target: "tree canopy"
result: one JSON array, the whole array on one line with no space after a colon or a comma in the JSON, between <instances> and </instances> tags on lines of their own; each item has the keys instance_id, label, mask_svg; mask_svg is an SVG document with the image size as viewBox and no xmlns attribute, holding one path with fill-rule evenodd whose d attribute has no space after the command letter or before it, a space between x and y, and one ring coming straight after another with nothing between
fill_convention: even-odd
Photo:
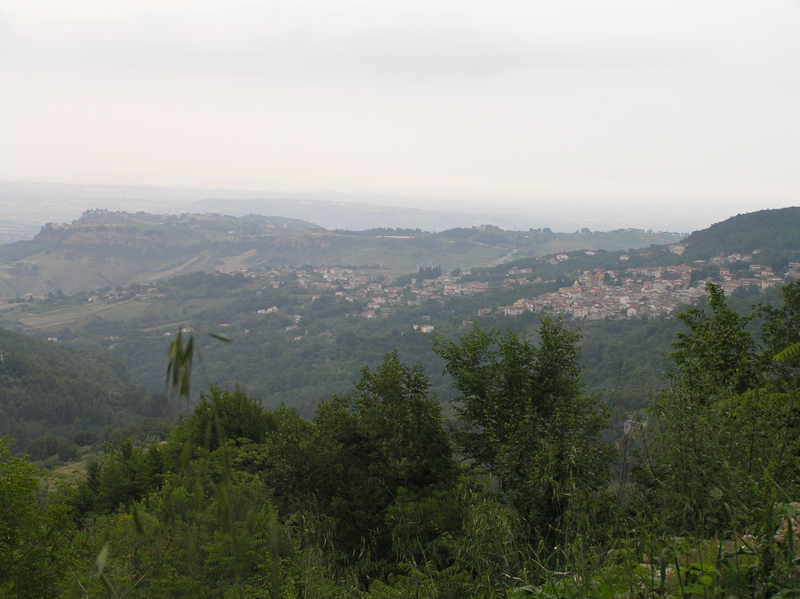
<instances>
[{"instance_id":1,"label":"tree canopy","mask_svg":"<svg viewBox=\"0 0 800 599\"><path fill-rule=\"evenodd\" d=\"M458 418L455 437L463 454L496 475L505 493L535 534L553 541L558 538L571 501L602 490L607 481L613 450L599 440L608 414L598 405L597 397L583 395L578 358L578 336L558 321L544 319L537 331L538 345L517 333L475 328L458 342L440 340L434 348L445 360L447 372L453 377L453 385L460 394L455 401Z\"/></svg>"}]
</instances>

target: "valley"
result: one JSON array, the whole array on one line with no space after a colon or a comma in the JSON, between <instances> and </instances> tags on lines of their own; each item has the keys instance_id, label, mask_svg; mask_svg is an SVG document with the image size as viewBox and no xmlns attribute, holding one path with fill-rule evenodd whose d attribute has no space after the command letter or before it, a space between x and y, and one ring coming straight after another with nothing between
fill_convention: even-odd
<instances>
[{"instance_id":1,"label":"valley","mask_svg":"<svg viewBox=\"0 0 800 599\"><path fill-rule=\"evenodd\" d=\"M430 349L435 337L456 339L476 325L524 331L533 329L543 314L561 317L581 332L586 386L622 411L644 409L663 387L663 356L680 324L673 318L682 308L704 302L707 281L719 285L743 311L751 303L779 297L776 287L798 275L795 262L768 245L709 256L695 251L690 237L685 243L649 244L642 248L564 250L563 244L592 241L612 246L646 235L640 232L557 234L533 231L523 234L486 227L425 234L410 229L330 234L305 222L257 217L240 219L212 215L173 217L92 211L77 225L45 228L36 240L3 248L17 257L32 249L37 251L3 266L10 286L34 284L47 287L71 277L73 288L99 269L117 269L118 285L0 299L0 326L61 345L115 354L125 364L133 379L155 393L163 392L165 351L178 328L224 333L234 342L222 345L198 333L199 359L195 395L212 383L231 390L238 383L270 408L285 404L310 417L320 399L345 392L363 365L375 366L392 349L407 363L421 362L444 404L453 397L439 359ZM432 247L478 248L479 252L529 251L562 243L556 253L523 257L495 266L458 266L479 256L474 253L434 254L450 261L451 268L431 265L430 255L412 272L384 266L332 266L334 243L350 245L350 258L377 245L395 249L395 265ZM281 246L297 249L299 237L316 248L303 265L272 267L261 260ZM70 265L49 272L46 263ZM372 264L376 255L364 253L362 260ZM232 235L237 238L228 245L218 245ZM636 338L637 351L625 351Z\"/></svg>"},{"instance_id":2,"label":"valley","mask_svg":"<svg viewBox=\"0 0 800 599\"><path fill-rule=\"evenodd\" d=\"M199 215L174 217L94 211L74 225L45 227L36 239L0 248L6 289L25 290L0 299L0 434L0 442L0 473L18 489L34 489L37 476L47 483L50 505L43 509L30 494L15 503L31 512L14 520L25 543L39 543L35 522L46 518L59 535L50 552L55 584L65 585L65 563L99 560L95 533L109 540L107 585L169 597L174 583L201 594L198 582L217 591L233 588L255 598L264 575L240 554L237 546L262 556L261 538L271 538L270 596L302 589L347 589L352 597L383 597L382 588L412 590L418 582L471 595L485 580L503 580L499 564L519 575L491 596L524 597L563 588L555 547L573 527L584 527L594 550L632 526L696 534L699 551L710 551L720 534L703 523L706 513L729 519L715 504L717 493L731 497L738 517L749 518L761 499L752 464L778 464L782 489L793 484L787 461L796 450L784 448L793 433L795 364L778 364L772 356L792 348L800 326L800 253L791 212L772 214L742 215L681 239L620 248L623 239L650 239L651 233L620 231L606 234L503 231L489 226L427 234L412 230L330 233L301 222ZM640 578L634 565L593 565L589 579L616 592ZM483 525L488 543L502 533L515 541L489 560L467 552ZM751 575L723 556L716 562L730 579L693 584L742 585ZM219 552L247 577L231 572L199 573ZM152 572L167 567L180 574L173 583L138 576L142 565ZM399 268L432 249L447 260ZM188 555L176 562L164 544L163 530ZM662 576L650 584L677 598L680 587ZM178 358L179 369L178 378L165 378L168 352ZM580 579L568 584L571 596L592 596ZM415 567L417 550L435 555L422 572ZM567 563L576 564L588 552L572 543ZM332 264L341 255L359 256L364 265ZM546 558L544 574L529 574L526 565ZM458 572L459 583L440 580L439 568ZM96 578L91 572L71 575L84 587ZM674 559L687 564L693 549L679 548ZM714 496L698 491L712 479ZM620 522L597 524L611 512ZM289 255L299 263L271 263ZM730 439L749 440L744 451ZM754 549L747 563L761 563ZM690 477L672 471L680 463Z\"/></svg>"}]
</instances>

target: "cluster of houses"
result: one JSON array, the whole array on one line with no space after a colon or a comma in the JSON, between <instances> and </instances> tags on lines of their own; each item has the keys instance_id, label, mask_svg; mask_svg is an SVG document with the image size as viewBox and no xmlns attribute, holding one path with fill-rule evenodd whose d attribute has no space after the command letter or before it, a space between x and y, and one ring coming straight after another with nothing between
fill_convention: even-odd
<instances>
[{"instance_id":1,"label":"cluster of houses","mask_svg":"<svg viewBox=\"0 0 800 599\"><path fill-rule=\"evenodd\" d=\"M629 268L625 270L608 270L600 268L582 273L572 285L528 299L521 299L508 306L502 306L496 310L507 316L519 316L527 311L538 312L544 311L587 320L670 317L680 305L692 305L707 294L703 280L692 286L692 274L712 265L719 267L719 279L714 281L729 295L742 288L764 290L783 283L783 278L773 273L770 267L753 263L753 255L732 254L675 266ZM349 301L368 301L361 315L367 319L376 319L389 314L393 308L403 305L416 306L428 301L443 301L450 296L475 294L488 291L490 283L464 280L471 272L465 271L462 277L445 274L437 278L400 286L392 277L382 276L379 280L347 268L321 267L313 269L293 271L302 286L320 290L332 290ZM541 278L528 279L534 270L514 267L500 286L507 288L524 284L541 282ZM800 278L800 263L790 263L786 277ZM747 276L742 276L742 266L737 269L738 276L732 273L731 265L737 262L748 263ZM557 255L547 259L556 263L569 259L568 255ZM484 308L479 312L486 314L495 310ZM680 248L676 247L672 252L680 254Z\"/></svg>"},{"instance_id":2,"label":"cluster of houses","mask_svg":"<svg viewBox=\"0 0 800 599\"><path fill-rule=\"evenodd\" d=\"M752 255L734 255L728 256L718 256L708 261L698 260L689 265L629 268L624 271L597 269L585 272L570 286L529 299L520 299L512 305L499 308L507 316L518 316L527 311L539 312L546 311L586 320L619 319L641 317L670 317L679 305L691 305L706 295L705 282L718 284L727 296L743 288L762 291L783 283L784 279L774 273L771 267L752 263ZM718 280L699 280L697 286L691 287L692 273L704 269L709 263L720 268ZM736 262L750 263L747 272L750 276L737 276L732 274L730 265ZM800 279L800 263L791 262L786 277Z\"/></svg>"},{"instance_id":3,"label":"cluster of houses","mask_svg":"<svg viewBox=\"0 0 800 599\"><path fill-rule=\"evenodd\" d=\"M596 320L621 318L670 316L679 304L692 304L705 295L704 287L689 287L686 279L655 279L645 280L641 278L625 277L619 285L610 285L604 282L607 271L598 273L584 273L573 286L563 287L556 292L549 292L530 299L520 299L511 306L500 307L503 314L511 316L521 315L526 311L539 312L543 311L566 315L579 319Z\"/></svg>"},{"instance_id":4,"label":"cluster of houses","mask_svg":"<svg viewBox=\"0 0 800 599\"><path fill-rule=\"evenodd\" d=\"M410 306L418 306L428 301L443 301L448 297L459 295L469 295L486 291L489 287L488 283L474 281L460 282L458 277L447 274L434 279L426 279L418 284L413 278L410 286L400 287L390 284L385 284L373 294L363 315L368 319L377 318L383 310L402 304ZM432 332L433 328L422 325L417 329L424 333Z\"/></svg>"},{"instance_id":5,"label":"cluster of houses","mask_svg":"<svg viewBox=\"0 0 800 599\"><path fill-rule=\"evenodd\" d=\"M597 269L583 272L572 285L528 299L519 299L514 304L497 308L498 312L508 316L517 316L528 312L549 312L587 320L670 317L680 305L693 304L706 295L704 280L692 285L692 275L710 265L718 267L719 277L715 281L729 295L743 288L763 290L782 284L784 279L772 272L771 267L753 263L753 255L733 254L676 266L641 267L618 270ZM345 267L294 268L286 267L277 270L249 272L244 270L240 274L262 280L266 286L280 288L290 279L312 292L312 301L318 298L313 292L330 292L350 302L367 303L360 316L369 320L387 316L396 308L403 305L416 306L428 301L445 301L448 297L486 292L490 287L489 283L469 280L470 271L464 271L461 277L446 273L435 279L411 280L411 284L398 285L395 278L385 275L373 276ZM505 288L541 282L541 277L530 279L534 269L513 267L499 286ZM143 284L135 295L142 299L162 296L153 284ZM791 262L785 277L800 279L800 263ZM565 253L542 259L557 263L570 259ZM277 311L275 306L266 306L256 312L262 315ZM419 325L416 329L426 334L432 331L432 325ZM483 308L478 315L494 312L492 308ZM88 302L107 297L90 296ZM680 247L676 246L673 252L680 253Z\"/></svg>"},{"instance_id":6,"label":"cluster of houses","mask_svg":"<svg viewBox=\"0 0 800 599\"><path fill-rule=\"evenodd\" d=\"M444 301L448 297L456 295L469 295L486 291L489 287L488 283L476 281L462 281L456 276L445 274L435 279L428 279L418 282L413 278L410 285L396 285L394 277L383 275L375 278L348 268L321 267L307 270L301 269L294 271L301 286L317 290L333 290L336 295L352 302L368 301L362 316L370 321L389 314L391 309L404 305L417 306L430 300ZM428 326L420 325L419 330L425 333L431 332Z\"/></svg>"}]
</instances>

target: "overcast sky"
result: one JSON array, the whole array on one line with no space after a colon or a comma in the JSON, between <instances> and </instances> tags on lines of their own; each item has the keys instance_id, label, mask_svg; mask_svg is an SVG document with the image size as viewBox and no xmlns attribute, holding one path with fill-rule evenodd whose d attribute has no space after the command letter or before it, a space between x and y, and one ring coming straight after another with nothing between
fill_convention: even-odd
<instances>
[{"instance_id":1,"label":"overcast sky","mask_svg":"<svg viewBox=\"0 0 800 599\"><path fill-rule=\"evenodd\" d=\"M737 209L796 205L800 197L800 1L609 0L441 1L313 1L159 0L155 1L5 0L0 4L0 179L195 186L304 192L327 188L349 193L390 193L531 206L558 198L604 202L716 203Z\"/></svg>"}]
</instances>

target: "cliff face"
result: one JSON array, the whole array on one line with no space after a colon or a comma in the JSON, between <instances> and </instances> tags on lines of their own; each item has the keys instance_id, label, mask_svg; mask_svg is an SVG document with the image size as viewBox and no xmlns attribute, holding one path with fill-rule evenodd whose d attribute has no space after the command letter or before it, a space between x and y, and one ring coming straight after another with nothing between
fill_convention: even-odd
<instances>
[{"instance_id":1,"label":"cliff face","mask_svg":"<svg viewBox=\"0 0 800 599\"><path fill-rule=\"evenodd\" d=\"M61 225L50 223L48 223L42 227L40 232L34 237L33 242L46 244L59 245L69 236L67 225Z\"/></svg>"}]
</instances>

